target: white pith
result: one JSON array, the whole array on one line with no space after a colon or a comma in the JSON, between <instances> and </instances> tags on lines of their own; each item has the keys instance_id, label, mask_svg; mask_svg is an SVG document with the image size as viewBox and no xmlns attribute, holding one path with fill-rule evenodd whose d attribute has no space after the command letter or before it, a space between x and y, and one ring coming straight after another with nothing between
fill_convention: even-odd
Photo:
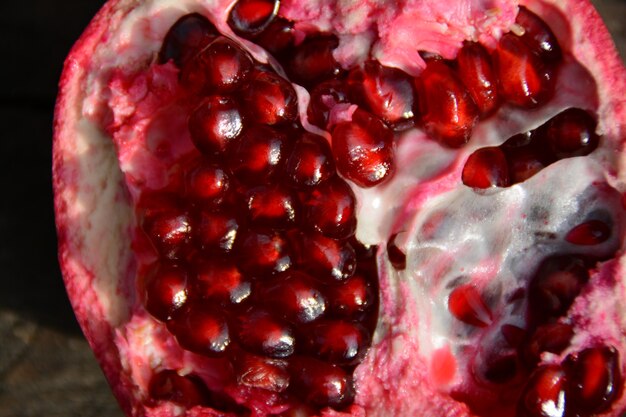
<instances>
[{"instance_id":1,"label":"white pith","mask_svg":"<svg viewBox=\"0 0 626 417\"><path fill-rule=\"evenodd\" d=\"M460 151L445 150L416 129L405 133L396 150L397 175L383 186L368 190L355 188L359 201L359 240L383 247L391 233L401 232L399 244L407 253L407 271L398 274L386 261L381 250L381 314L374 344L363 364L355 372L359 395L351 411L355 415L381 416L418 415L468 416L467 406L446 397L450 390L463 384L464 370L444 385L424 384L432 370L433 350L449 347L454 354L462 345L479 346L480 340L451 336L459 325L448 313L444 297L428 297L429 293L445 294L445 284L461 275L471 275L474 282L487 284L496 278L503 284L502 301L545 255L567 248L561 237L593 208L577 206L581 193L595 181L607 182L624 193L623 156L616 154L624 135L624 108L615 110L613 94L601 89L594 98L595 86L584 88L588 78L569 57L556 98L548 105L531 113L532 126L524 119L529 113L503 110L478 126L468 146ZM129 389L134 412L141 416L141 402L151 370L160 366L191 370L202 364L196 355L182 352L162 327L146 314L133 294L137 260L130 249L134 214L127 200L136 198L139 189L128 180L141 181L154 189L167 180L136 161L148 153L145 133L150 117L133 119L138 104L148 96L140 82L130 91L122 87L113 91L108 79L111 69L119 67L129 73L152 62L166 31L179 16L194 11L213 16L221 32L228 34L225 15L231 2L155 0L120 2L108 28L106 46L95 49L87 62L75 62L76 80L66 86L63 121L58 121L55 166L58 221L68 240L61 253L70 294L78 311L86 310L82 324L94 342L98 329L110 327L124 372L135 387ZM501 143L512 135L533 128L570 105L599 111L603 146L590 157L560 161L526 182L497 192L477 193L460 185L460 171L467 156L477 148ZM596 335L624 351L625 311L619 294L626 295L623 278L611 286L599 284L607 270L595 274L593 290L578 299L571 314L591 319L578 321L581 327L567 355ZM360 32L358 13L337 13L338 8L355 7L353 2L305 2L320 27L346 27L337 56L343 63L361 59L372 37L370 31ZM422 47L453 57L462 39L476 37L487 44L514 20L515 2L501 2L500 7L480 11L479 2L461 1L457 4L473 4L472 13L491 16L495 25L481 34L454 30L454 24L435 27L450 41ZM555 232L561 242L544 246L539 253L528 253L530 271L520 272L510 260L533 246L531 230ZM395 52L408 48L402 44L394 48L387 44L373 49L383 64L394 65L413 73L419 72L419 61ZM449 215L449 233L425 240L420 227L437 213ZM109 109L121 125L135 123L113 139L119 155L100 125ZM547 208L551 217L541 226L523 219L529 204ZM433 19L458 17L460 27L469 27L457 8L432 9ZM392 14L392 2L378 1L361 4ZM583 52L572 51L591 72L598 70ZM170 67L156 72L155 78L168 82L174 79ZM616 220L623 218L619 200L610 206ZM426 2L416 2L415 15L425 16ZM623 244L613 239L598 249L607 251ZM297 7L284 6L288 17L302 13ZM185 153L188 142L173 148L173 155ZM156 415L172 405L162 405L146 413ZM259 48L251 50L259 60L265 60ZM616 85L624 87L623 72ZM339 23L336 16L352 16ZM558 2L557 7L564 11L566 2ZM614 407L616 416L624 401ZM329 410L323 415L342 415ZM602 309L603 315L587 313ZM487 214L492 205L500 209ZM97 339L94 345L107 345ZM558 360L547 355L546 361Z\"/></svg>"}]
</instances>

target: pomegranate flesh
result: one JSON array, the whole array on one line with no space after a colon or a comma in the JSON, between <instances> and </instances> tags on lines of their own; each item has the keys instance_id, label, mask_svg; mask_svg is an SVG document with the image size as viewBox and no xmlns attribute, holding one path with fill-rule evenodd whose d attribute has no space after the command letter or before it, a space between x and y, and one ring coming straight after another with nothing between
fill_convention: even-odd
<instances>
[{"instance_id":1,"label":"pomegranate flesh","mask_svg":"<svg viewBox=\"0 0 626 417\"><path fill-rule=\"evenodd\" d=\"M626 73L598 16L586 0L510 0L447 2L248 0L109 0L73 49L67 61L56 109L54 143L54 187L60 255L66 286L78 318L124 411L133 417L222 416L619 417L625 409L626 343L625 201Z\"/></svg>"}]
</instances>

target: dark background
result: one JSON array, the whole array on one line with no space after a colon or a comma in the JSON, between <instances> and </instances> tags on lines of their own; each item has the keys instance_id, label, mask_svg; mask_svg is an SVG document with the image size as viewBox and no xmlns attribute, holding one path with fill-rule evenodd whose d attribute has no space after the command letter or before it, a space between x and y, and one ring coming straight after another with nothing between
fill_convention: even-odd
<instances>
[{"instance_id":1,"label":"dark background","mask_svg":"<svg viewBox=\"0 0 626 417\"><path fill-rule=\"evenodd\" d=\"M51 186L51 158L52 112L63 61L73 43L102 4L104 0L33 0L29 1L1 0L0 5L0 172L0 352L0 417L90 417L122 417L121 413L96 362L79 329L66 296L57 262ZM622 57L626 57L626 0L595 0L618 44Z\"/></svg>"}]
</instances>

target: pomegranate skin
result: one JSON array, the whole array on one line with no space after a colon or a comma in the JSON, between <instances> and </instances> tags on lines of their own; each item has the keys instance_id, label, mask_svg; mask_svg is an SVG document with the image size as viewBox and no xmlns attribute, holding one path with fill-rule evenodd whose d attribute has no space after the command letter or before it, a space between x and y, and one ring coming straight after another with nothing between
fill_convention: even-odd
<instances>
[{"instance_id":1,"label":"pomegranate skin","mask_svg":"<svg viewBox=\"0 0 626 417\"><path fill-rule=\"evenodd\" d=\"M130 416L175 416L174 408L167 406L153 408L144 401L142 388L150 385L147 376L130 368L129 362L136 358L131 342L142 337L138 320L143 314L137 306L135 280L137 266L136 255L151 256L146 242L135 241L130 245L132 230L136 227L132 204L136 189L129 185L126 168L131 162L115 152L121 143L111 141L110 134L122 125L107 114L97 114L98 120L106 120L106 129L97 129L81 114L96 97L91 76L96 70L92 52L108 48L109 34L122 26L130 12L137 9L141 2L134 0L109 0L96 16L68 56L60 82L60 90L55 109L53 147L53 181L60 264L68 294L80 325L96 356L123 411ZM430 362L418 354L421 345L408 333L396 333L393 338L386 332L374 336L374 344L354 374L357 388L355 404L341 411L323 410L319 416L401 416L405 415L467 417L475 415L464 402L454 399L441 389L442 383L417 384L429 379ZM626 89L626 72L598 15L586 0L556 0L543 3L523 1L548 15L556 10L567 13L574 41L566 50L583 63L597 84L599 124L605 136L613 138L608 146L614 152L621 152L626 130L626 106L623 102L623 93ZM399 330L411 322L418 323L418 317L398 312L397 302L386 291L390 288L389 271L381 270L382 299L381 318ZM221 22L226 20L225 12L230 1L199 1ZM186 412L190 416L211 416L234 415L203 407L193 407ZM626 403L622 396L603 416L619 416ZM149 48L138 55L145 63L161 46L148 42ZM615 264L616 277L623 282L621 267ZM183 356L170 358L172 364L182 364ZM163 67L163 73L175 73L173 67ZM623 158L620 154L616 167L623 169ZM111 65L116 59L110 55L105 57ZM397 385L389 389L389 381L396 381ZM162 77L166 83L175 77Z\"/></svg>"}]
</instances>

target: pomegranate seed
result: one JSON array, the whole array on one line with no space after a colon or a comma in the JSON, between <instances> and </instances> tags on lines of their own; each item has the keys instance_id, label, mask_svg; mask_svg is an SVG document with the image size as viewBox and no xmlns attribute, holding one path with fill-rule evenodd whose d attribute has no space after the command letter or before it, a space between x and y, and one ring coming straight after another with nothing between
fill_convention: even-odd
<instances>
[{"instance_id":1,"label":"pomegranate seed","mask_svg":"<svg viewBox=\"0 0 626 417\"><path fill-rule=\"evenodd\" d=\"M491 353L485 358L484 363L480 364L479 375L481 377L486 381L497 384L502 384L512 380L518 373L518 357L515 351L511 349L506 349Z\"/></svg>"},{"instance_id":2,"label":"pomegranate seed","mask_svg":"<svg viewBox=\"0 0 626 417\"><path fill-rule=\"evenodd\" d=\"M322 360L344 366L353 365L360 362L365 354L369 341L369 336L364 328L357 324L339 320L333 320L314 323L306 328L306 342L309 351Z\"/></svg>"},{"instance_id":3,"label":"pomegranate seed","mask_svg":"<svg viewBox=\"0 0 626 417\"><path fill-rule=\"evenodd\" d=\"M273 359L251 354L247 352L241 352L237 354L236 358L233 362L235 366L237 375L237 379L239 383L245 386L256 388L278 393L283 392L288 388L289 384L290 376L287 370L287 362L283 360Z\"/></svg>"},{"instance_id":4,"label":"pomegranate seed","mask_svg":"<svg viewBox=\"0 0 626 417\"><path fill-rule=\"evenodd\" d=\"M185 269L177 265L167 263L159 265L157 269L152 275L148 277L145 286L145 306L147 311L153 316L161 321L166 321L172 318L174 313L186 304L188 297L188 275Z\"/></svg>"},{"instance_id":5,"label":"pomegranate seed","mask_svg":"<svg viewBox=\"0 0 626 417\"><path fill-rule=\"evenodd\" d=\"M352 378L348 373L338 366L308 357L297 357L292 359L290 366L292 376L291 389L295 394L309 404L320 408L329 406L336 408L341 408L351 403L354 398L354 390Z\"/></svg>"},{"instance_id":6,"label":"pomegranate seed","mask_svg":"<svg viewBox=\"0 0 626 417\"><path fill-rule=\"evenodd\" d=\"M182 16L169 30L164 39L159 55L159 63L164 64L172 60L177 67L181 68L200 50L210 43L218 34L215 26L203 16L196 13Z\"/></svg>"},{"instance_id":7,"label":"pomegranate seed","mask_svg":"<svg viewBox=\"0 0 626 417\"><path fill-rule=\"evenodd\" d=\"M372 113L392 125L402 128L410 127L413 123L415 102L415 93L410 76L399 69L382 66L378 61L370 60L364 63L363 69L353 70L350 76L350 84L355 87L357 94Z\"/></svg>"},{"instance_id":8,"label":"pomegranate seed","mask_svg":"<svg viewBox=\"0 0 626 417\"><path fill-rule=\"evenodd\" d=\"M491 323L492 319L491 312L483 300L482 296L474 286L470 284L461 285L453 289L448 298L448 308L450 312L454 317L463 322L478 327L486 327Z\"/></svg>"},{"instance_id":9,"label":"pomegranate seed","mask_svg":"<svg viewBox=\"0 0 626 417\"><path fill-rule=\"evenodd\" d=\"M236 217L221 211L212 212L204 210L200 212L194 231L194 236L201 249L210 253L215 251L219 251L223 253L228 253L232 251L237 235L240 224Z\"/></svg>"},{"instance_id":10,"label":"pomegranate seed","mask_svg":"<svg viewBox=\"0 0 626 417\"><path fill-rule=\"evenodd\" d=\"M208 259L204 258L194 267L195 277L193 283L195 295L204 299L225 304L239 304L248 299L251 293L251 283L240 271L235 264L231 261L223 259Z\"/></svg>"},{"instance_id":11,"label":"pomegranate seed","mask_svg":"<svg viewBox=\"0 0 626 417\"><path fill-rule=\"evenodd\" d=\"M304 202L306 223L315 230L328 237L336 239L344 239L354 235L357 222L355 212L356 198L351 188L345 181L338 177L334 177L328 181L312 190Z\"/></svg>"},{"instance_id":12,"label":"pomegranate seed","mask_svg":"<svg viewBox=\"0 0 626 417\"><path fill-rule=\"evenodd\" d=\"M395 169L393 135L391 131L380 119L358 108L353 114L351 122L339 122L332 131L332 149L339 172L345 177L361 187L366 188L376 185L391 177Z\"/></svg>"},{"instance_id":13,"label":"pomegranate seed","mask_svg":"<svg viewBox=\"0 0 626 417\"><path fill-rule=\"evenodd\" d=\"M463 168L462 175L462 180L464 184L470 187L482 189L493 187L505 187L510 185L509 174L509 167L505 155L499 147L485 147L477 150L469 156Z\"/></svg>"},{"instance_id":14,"label":"pomegranate seed","mask_svg":"<svg viewBox=\"0 0 626 417\"><path fill-rule=\"evenodd\" d=\"M259 125L252 127L244 132L229 156L229 161L230 167L235 176L243 182L252 185L268 183L281 168L287 151L287 139L282 133L267 126Z\"/></svg>"},{"instance_id":15,"label":"pomegranate seed","mask_svg":"<svg viewBox=\"0 0 626 417\"><path fill-rule=\"evenodd\" d=\"M349 243L344 243L328 238L316 233L300 233L294 238L297 256L297 263L302 269L307 271L316 279L329 283L344 281L353 275L356 265L356 258L355 251Z\"/></svg>"},{"instance_id":16,"label":"pomegranate seed","mask_svg":"<svg viewBox=\"0 0 626 417\"><path fill-rule=\"evenodd\" d=\"M555 36L550 28L543 20L523 6L520 5L518 14L515 23L524 29L522 39L532 52L539 55L542 60L552 63L556 63L561 60L561 49Z\"/></svg>"},{"instance_id":17,"label":"pomegranate seed","mask_svg":"<svg viewBox=\"0 0 626 417\"><path fill-rule=\"evenodd\" d=\"M587 155L597 148L599 141L599 137L595 132L597 124L596 120L586 111L576 108L571 108L564 111L553 118L544 126L538 130L539 139L548 145L556 159L560 159Z\"/></svg>"},{"instance_id":18,"label":"pomegranate seed","mask_svg":"<svg viewBox=\"0 0 626 417\"><path fill-rule=\"evenodd\" d=\"M289 271L284 274L278 276L276 281L267 286L260 297L269 308L276 312L284 318L295 323L307 323L315 320L322 316L326 310L327 304L325 297L312 278L303 272L295 271Z\"/></svg>"},{"instance_id":19,"label":"pomegranate seed","mask_svg":"<svg viewBox=\"0 0 626 417\"><path fill-rule=\"evenodd\" d=\"M511 184L520 183L530 178L546 167L548 165L543 162L542 157L533 146L526 146L524 147L520 147L511 152L506 152L506 158L509 166L510 182Z\"/></svg>"},{"instance_id":20,"label":"pomegranate seed","mask_svg":"<svg viewBox=\"0 0 626 417\"><path fill-rule=\"evenodd\" d=\"M485 118L495 112L499 104L499 97L497 87L497 78L492 64L490 55L484 46L476 42L465 42L458 54L457 58L459 77L467 88L471 97L478 108L481 118Z\"/></svg>"},{"instance_id":21,"label":"pomegranate seed","mask_svg":"<svg viewBox=\"0 0 626 417\"><path fill-rule=\"evenodd\" d=\"M229 328L224 314L206 305L192 304L176 315L174 319L168 322L168 328L175 336L179 344L182 348L192 352L211 357L220 357L225 355L231 343Z\"/></svg>"},{"instance_id":22,"label":"pomegranate seed","mask_svg":"<svg viewBox=\"0 0 626 417\"><path fill-rule=\"evenodd\" d=\"M397 246L396 242L397 234L393 234L390 238L387 243L387 252L388 258L393 267L398 270L404 270L406 267L406 254Z\"/></svg>"},{"instance_id":23,"label":"pomegranate seed","mask_svg":"<svg viewBox=\"0 0 626 417\"><path fill-rule=\"evenodd\" d=\"M172 402L185 407L190 408L196 405L205 404L208 393L205 387L199 378L192 376L182 376L173 370L163 370L153 375L148 386L148 390L150 397L158 401L163 401Z\"/></svg>"},{"instance_id":24,"label":"pomegranate seed","mask_svg":"<svg viewBox=\"0 0 626 417\"><path fill-rule=\"evenodd\" d=\"M622 379L620 369L619 354L615 348L606 346L588 348L576 354L568 356L565 362L569 382L569 399L573 404L567 408L580 414L578 415L590 415L602 412L608 409L621 393L621 387Z\"/></svg>"},{"instance_id":25,"label":"pomegranate seed","mask_svg":"<svg viewBox=\"0 0 626 417\"><path fill-rule=\"evenodd\" d=\"M276 16L266 29L255 38L255 43L267 50L271 55L277 56L293 48L295 41L294 25L293 22L279 16Z\"/></svg>"},{"instance_id":26,"label":"pomegranate seed","mask_svg":"<svg viewBox=\"0 0 626 417\"><path fill-rule=\"evenodd\" d=\"M181 83L189 89L221 93L230 93L242 86L249 76L253 66L253 61L249 54L240 47L233 41L225 37L221 36L212 42L184 67L181 76Z\"/></svg>"},{"instance_id":27,"label":"pomegranate seed","mask_svg":"<svg viewBox=\"0 0 626 417\"><path fill-rule=\"evenodd\" d=\"M511 33L507 33L501 37L495 52L495 59L498 75L500 81L499 90L505 101L519 107L528 108L534 108L543 104L553 97L555 85L555 78L552 70L541 62L539 58L531 52L522 39Z\"/></svg>"},{"instance_id":28,"label":"pomegranate seed","mask_svg":"<svg viewBox=\"0 0 626 417\"><path fill-rule=\"evenodd\" d=\"M190 171L187 175L185 187L185 193L187 197L199 202L217 204L222 201L229 186L229 180L228 176L223 168L216 164L207 162L202 162Z\"/></svg>"},{"instance_id":29,"label":"pomegranate seed","mask_svg":"<svg viewBox=\"0 0 626 417\"><path fill-rule=\"evenodd\" d=\"M610 238L611 234L611 229L605 222L598 220L590 220L576 226L568 232L565 239L572 244L581 245L596 245L604 242Z\"/></svg>"},{"instance_id":30,"label":"pomegranate seed","mask_svg":"<svg viewBox=\"0 0 626 417\"><path fill-rule=\"evenodd\" d=\"M348 103L350 99L347 85L342 81L336 80L329 80L316 85L311 91L310 96L310 100L307 111L308 122L322 129L326 129L328 125L330 113L331 109L336 105L342 103Z\"/></svg>"},{"instance_id":31,"label":"pomegranate seed","mask_svg":"<svg viewBox=\"0 0 626 417\"><path fill-rule=\"evenodd\" d=\"M417 91L422 122L427 133L447 147L457 148L468 142L475 124L478 120L478 109L474 103L467 89L452 69L441 60L430 60L420 76L416 80Z\"/></svg>"},{"instance_id":32,"label":"pomegranate seed","mask_svg":"<svg viewBox=\"0 0 626 417\"><path fill-rule=\"evenodd\" d=\"M336 77L342 72L342 68L333 56L333 52L339 43L337 38L333 35L320 35L306 39L303 43L298 46L285 67L290 79L299 84L305 86L311 86L328 79Z\"/></svg>"},{"instance_id":33,"label":"pomegranate seed","mask_svg":"<svg viewBox=\"0 0 626 417\"><path fill-rule=\"evenodd\" d=\"M143 225L144 230L161 256L170 259L180 259L187 253L191 239L192 229L190 217L187 213L179 211L171 211L161 213L155 216L146 218Z\"/></svg>"},{"instance_id":34,"label":"pomegranate seed","mask_svg":"<svg viewBox=\"0 0 626 417\"><path fill-rule=\"evenodd\" d=\"M372 287L364 277L360 275L355 275L339 285L335 285L329 288L328 293L328 304L332 313L338 317L355 318L360 316L371 308L374 304L375 297Z\"/></svg>"},{"instance_id":35,"label":"pomegranate seed","mask_svg":"<svg viewBox=\"0 0 626 417\"><path fill-rule=\"evenodd\" d=\"M534 366L540 361L540 357L543 352L550 352L555 354L559 354L569 346L574 333L574 331L571 325L557 322L540 326L534 331L529 340L525 343L523 348L524 358L527 363Z\"/></svg>"},{"instance_id":36,"label":"pomegranate seed","mask_svg":"<svg viewBox=\"0 0 626 417\"><path fill-rule=\"evenodd\" d=\"M269 71L258 71L253 75L250 83L246 89L245 101L247 112L251 119L263 124L272 125L293 121L298 117L298 104L297 95L295 90L290 83L281 77Z\"/></svg>"},{"instance_id":37,"label":"pomegranate seed","mask_svg":"<svg viewBox=\"0 0 626 417\"><path fill-rule=\"evenodd\" d=\"M213 156L224 152L242 132L244 126L242 114L236 101L229 97L219 96L211 96L206 99L191 113L188 124L190 134L192 141L198 150L204 154L209 156Z\"/></svg>"},{"instance_id":38,"label":"pomegranate seed","mask_svg":"<svg viewBox=\"0 0 626 417\"><path fill-rule=\"evenodd\" d=\"M287 243L283 236L276 232L264 231L249 231L239 238L238 243L239 266L245 272L252 274L269 274L283 272L291 267L292 261Z\"/></svg>"},{"instance_id":39,"label":"pomegranate seed","mask_svg":"<svg viewBox=\"0 0 626 417\"><path fill-rule=\"evenodd\" d=\"M299 189L306 189L317 186L325 181L335 173L335 168L331 150L329 145L325 138L306 132L305 131L294 145L288 158L287 159L285 169L287 177L287 181L293 186Z\"/></svg>"},{"instance_id":40,"label":"pomegranate seed","mask_svg":"<svg viewBox=\"0 0 626 417\"><path fill-rule=\"evenodd\" d=\"M253 188L248 191L245 196L245 207L250 223L255 226L265 226L274 229L285 229L294 225L297 216L299 212L297 197L289 190L279 185L267 185Z\"/></svg>"},{"instance_id":41,"label":"pomegranate seed","mask_svg":"<svg viewBox=\"0 0 626 417\"><path fill-rule=\"evenodd\" d=\"M566 395L566 376L564 371L559 365L545 365L536 369L531 376L524 389L518 403L518 417L565 417Z\"/></svg>"},{"instance_id":42,"label":"pomegranate seed","mask_svg":"<svg viewBox=\"0 0 626 417\"><path fill-rule=\"evenodd\" d=\"M234 5L230 11L227 22L231 29L240 36L247 37L253 36L261 32L268 27L277 14L280 4L280 0L238 0Z\"/></svg>"},{"instance_id":43,"label":"pomegranate seed","mask_svg":"<svg viewBox=\"0 0 626 417\"><path fill-rule=\"evenodd\" d=\"M248 311L237 318L236 333L239 341L243 347L255 353L273 358L285 358L290 356L294 353L295 347L295 337L292 330L289 325L274 317L264 311Z\"/></svg>"},{"instance_id":44,"label":"pomegranate seed","mask_svg":"<svg viewBox=\"0 0 626 417\"><path fill-rule=\"evenodd\" d=\"M529 287L529 306L532 316L538 315L539 317L530 317L541 321L547 318L563 316L569 308L589 279L589 273L582 258L566 255L564 256L554 256L543 261Z\"/></svg>"}]
</instances>

